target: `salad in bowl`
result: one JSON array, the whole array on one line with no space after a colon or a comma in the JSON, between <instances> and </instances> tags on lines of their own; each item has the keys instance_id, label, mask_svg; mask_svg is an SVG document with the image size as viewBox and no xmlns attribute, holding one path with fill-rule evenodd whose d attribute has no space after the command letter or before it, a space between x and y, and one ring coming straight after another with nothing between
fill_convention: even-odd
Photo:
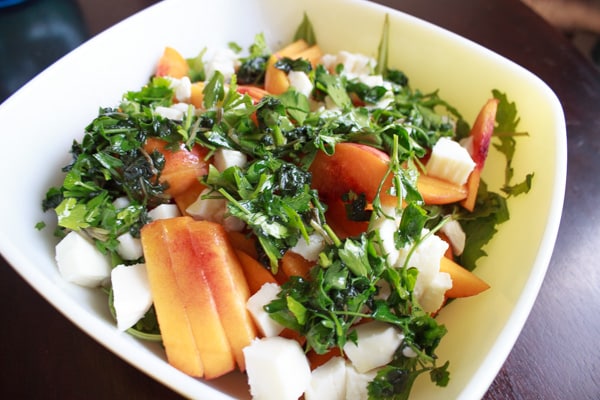
<instances>
[{"instance_id":1,"label":"salad in bowl","mask_svg":"<svg viewBox=\"0 0 600 400\"><path fill-rule=\"evenodd\" d=\"M532 185L534 173L515 178L511 165L519 136L516 104L501 90L492 90L471 122L437 91L425 93L411 86L410 76L389 65L389 19L385 16L376 57L345 50L324 52L306 13L292 41L273 50L261 32L246 50L234 42L223 48L203 48L189 56L168 45L157 61L152 75L145 85L125 92L119 104L103 107L70 148L72 159L63 169L64 179L47 191L42 208L57 215L56 264L65 281L106 292L107 305L118 329L141 339L162 343L168 364L193 377L211 380L242 372L253 398L269 399L407 398L418 376L428 375L432 384L443 387L451 380L452 360L440 359L436 351L448 329L436 318L450 302L484 293L491 286L477 275L476 264L485 254L483 248L510 217L507 198L526 194ZM506 171L500 191L491 191L482 176L490 148L505 158Z\"/></svg>"}]
</instances>

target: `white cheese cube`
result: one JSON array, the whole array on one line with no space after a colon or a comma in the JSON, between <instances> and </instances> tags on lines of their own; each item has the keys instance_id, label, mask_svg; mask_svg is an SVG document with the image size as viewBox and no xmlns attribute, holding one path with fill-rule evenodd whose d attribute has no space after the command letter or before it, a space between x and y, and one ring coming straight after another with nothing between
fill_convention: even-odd
<instances>
[{"instance_id":1,"label":"white cheese cube","mask_svg":"<svg viewBox=\"0 0 600 400\"><path fill-rule=\"evenodd\" d=\"M124 196L118 198L113 201L113 204L116 209L121 209L125 208L130 205L130 202L128 198Z\"/></svg>"},{"instance_id":2,"label":"white cheese cube","mask_svg":"<svg viewBox=\"0 0 600 400\"><path fill-rule=\"evenodd\" d=\"M309 235L309 239L308 243L304 238L300 238L298 242L289 250L295 253L300 255L309 261L315 261L319 258L319 253L324 249L325 245L325 240L320 234L314 233Z\"/></svg>"},{"instance_id":3,"label":"white cheese cube","mask_svg":"<svg viewBox=\"0 0 600 400\"><path fill-rule=\"evenodd\" d=\"M382 86L384 85L384 81L382 75L361 75L357 77L359 82L360 82L370 87Z\"/></svg>"},{"instance_id":4,"label":"white cheese cube","mask_svg":"<svg viewBox=\"0 0 600 400\"><path fill-rule=\"evenodd\" d=\"M128 231L127 233L120 235L117 239L119 243L117 249L117 253L125 260L135 260L143 256L143 251L140 239L132 236Z\"/></svg>"},{"instance_id":5,"label":"white cheese cube","mask_svg":"<svg viewBox=\"0 0 600 400\"><path fill-rule=\"evenodd\" d=\"M239 232L243 230L246 226L245 222L242 220L234 216L228 216L222 219L224 220L221 223L224 227L227 232Z\"/></svg>"},{"instance_id":6,"label":"white cheese cube","mask_svg":"<svg viewBox=\"0 0 600 400\"><path fill-rule=\"evenodd\" d=\"M459 222L455 220L450 220L444 224L440 230L443 233L447 236L451 244L452 249L455 255L460 256L464 250L465 245L466 241L466 235L461 226Z\"/></svg>"},{"instance_id":7,"label":"white cheese cube","mask_svg":"<svg viewBox=\"0 0 600 400\"><path fill-rule=\"evenodd\" d=\"M395 208L382 206L382 210L384 215L380 215L372 221L372 222L369 226L369 231L378 231L381 239L383 254L387 256L387 259L390 265L394 265L397 261L399 256L399 252L396 248L395 240L394 236L399 227L400 221L400 216L397 215Z\"/></svg>"},{"instance_id":8,"label":"white cheese cube","mask_svg":"<svg viewBox=\"0 0 600 400\"><path fill-rule=\"evenodd\" d=\"M311 379L311 372L308 360L305 355L303 350L296 340L276 336L253 340L250 345L243 349L251 395L256 400L298 400L307 389Z\"/></svg>"},{"instance_id":9,"label":"white cheese cube","mask_svg":"<svg viewBox=\"0 0 600 400\"><path fill-rule=\"evenodd\" d=\"M437 311L443 304L445 292L452 287L452 280L449 274L445 272L436 273L424 289L420 293L418 297L419 303L423 309L429 312Z\"/></svg>"},{"instance_id":10,"label":"white cheese cube","mask_svg":"<svg viewBox=\"0 0 600 400\"><path fill-rule=\"evenodd\" d=\"M313 89L313 85L308 76L305 72L299 71L290 71L288 74L288 79L291 87L294 87L298 92L303 94L307 97L309 97Z\"/></svg>"},{"instance_id":11,"label":"white cheese cube","mask_svg":"<svg viewBox=\"0 0 600 400\"><path fill-rule=\"evenodd\" d=\"M211 221L216 222L222 222L226 209L226 199L221 197L213 198L212 196L219 196L219 193L211 193L211 188L206 188L201 192L196 201L186 208L186 213L193 217L194 219ZM202 198L206 195L209 195L212 197Z\"/></svg>"},{"instance_id":12,"label":"white cheese cube","mask_svg":"<svg viewBox=\"0 0 600 400\"><path fill-rule=\"evenodd\" d=\"M222 172L228 168L234 166L240 167L241 168L245 166L247 162L247 156L243 153L239 151L221 148L220 148L215 151L214 156L214 164L218 171Z\"/></svg>"},{"instance_id":13,"label":"white cheese cube","mask_svg":"<svg viewBox=\"0 0 600 400\"><path fill-rule=\"evenodd\" d=\"M180 102L188 102L191 96L191 89L192 85L189 77L185 76L179 79L171 77L167 77L170 81L170 87L174 90L175 98Z\"/></svg>"},{"instance_id":14,"label":"white cheese cube","mask_svg":"<svg viewBox=\"0 0 600 400\"><path fill-rule=\"evenodd\" d=\"M170 107L161 106L157 106L154 111L157 114L164 118L176 121L181 121L183 120L184 112L179 109Z\"/></svg>"},{"instance_id":15,"label":"white cheese cube","mask_svg":"<svg viewBox=\"0 0 600 400\"><path fill-rule=\"evenodd\" d=\"M337 65L342 64L344 68L341 74L346 76L350 79L363 75L370 75L373 71L377 61L373 58L359 53L351 53L347 51L341 51L335 55L327 54L323 56L321 61L328 70L334 71Z\"/></svg>"},{"instance_id":16,"label":"white cheese cube","mask_svg":"<svg viewBox=\"0 0 600 400\"><path fill-rule=\"evenodd\" d=\"M346 374L347 364L345 359L341 357L333 357L325 363L317 368L312 372L309 386L305 393L305 400L319 400L323 399L332 400L346 400Z\"/></svg>"},{"instance_id":17,"label":"white cheese cube","mask_svg":"<svg viewBox=\"0 0 600 400\"><path fill-rule=\"evenodd\" d=\"M433 312L439 309L443 302L445 289L441 285L449 283L448 290L451 286L451 282L447 282L444 278L438 278L441 259L448 248L448 244L436 235L430 235L426 237L428 230L424 229L422 233L423 239L408 260L407 266L417 268L419 271L414 289L414 293L423 309L427 312ZM404 266L412 244L407 246L399 251L399 256L396 266L400 267Z\"/></svg>"},{"instance_id":18,"label":"white cheese cube","mask_svg":"<svg viewBox=\"0 0 600 400\"><path fill-rule=\"evenodd\" d=\"M355 328L357 333L357 342L347 342L342 349L358 372L363 373L385 365L392 361L394 353L403 340L404 336L400 330L389 324L377 321L373 321L359 325Z\"/></svg>"},{"instance_id":19,"label":"white cheese cube","mask_svg":"<svg viewBox=\"0 0 600 400\"><path fill-rule=\"evenodd\" d=\"M144 316L154 302L151 293L145 263L127 266L121 265L114 268L111 273L111 279L113 291L113 303L116 315L118 330L125 331L131 327Z\"/></svg>"},{"instance_id":20,"label":"white cheese cube","mask_svg":"<svg viewBox=\"0 0 600 400\"><path fill-rule=\"evenodd\" d=\"M181 216L179 209L176 204L161 204L149 211L148 215L153 221L163 219L175 218L176 217Z\"/></svg>"},{"instance_id":21,"label":"white cheese cube","mask_svg":"<svg viewBox=\"0 0 600 400\"><path fill-rule=\"evenodd\" d=\"M283 331L284 327L272 319L264 309L264 306L276 299L278 294L281 291L280 286L275 283L265 283L259 290L248 299L246 306L252 317L257 327L264 337L269 337L276 336Z\"/></svg>"},{"instance_id":22,"label":"white cheese cube","mask_svg":"<svg viewBox=\"0 0 600 400\"><path fill-rule=\"evenodd\" d=\"M59 271L62 276L66 281L88 287L96 287L100 285L110 276L111 268L110 260L108 256L101 253L92 242L88 240L77 232L71 231L57 244L55 256Z\"/></svg>"},{"instance_id":23,"label":"white cheese cube","mask_svg":"<svg viewBox=\"0 0 600 400\"><path fill-rule=\"evenodd\" d=\"M426 166L427 174L462 186L467 180L475 165L468 151L458 143L449 138L441 137L432 149L430 158Z\"/></svg>"},{"instance_id":24,"label":"white cheese cube","mask_svg":"<svg viewBox=\"0 0 600 400\"><path fill-rule=\"evenodd\" d=\"M374 370L363 373L358 372L352 365L347 365L346 372L346 395L345 400L363 400L368 399L368 385L376 376L378 370Z\"/></svg>"},{"instance_id":25,"label":"white cheese cube","mask_svg":"<svg viewBox=\"0 0 600 400\"><path fill-rule=\"evenodd\" d=\"M228 48L222 48L215 51L211 58L204 64L204 66L206 81L210 80L216 71L220 71L223 75L225 81L229 81L237 68L240 64L237 54L232 50Z\"/></svg>"}]
</instances>

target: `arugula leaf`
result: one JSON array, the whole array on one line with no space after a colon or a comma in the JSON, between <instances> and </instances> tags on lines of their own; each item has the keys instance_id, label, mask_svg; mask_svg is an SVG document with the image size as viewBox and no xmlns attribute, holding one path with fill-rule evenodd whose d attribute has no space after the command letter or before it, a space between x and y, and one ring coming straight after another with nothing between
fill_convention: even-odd
<instances>
[{"instance_id":1,"label":"arugula leaf","mask_svg":"<svg viewBox=\"0 0 600 400\"><path fill-rule=\"evenodd\" d=\"M523 181L512 185L512 180L514 176L514 170L512 166L512 162L516 147L516 142L515 138L519 121L516 104L509 101L506 95L497 90L492 90L493 96L499 101L496 119L497 124L494 130L494 137L498 139L500 143L493 143L494 147L505 156L506 160L505 175L505 180L504 185L501 190L509 196L514 196L528 192L531 188L534 173L527 174ZM519 135L528 135L526 133Z\"/></svg>"}]
</instances>

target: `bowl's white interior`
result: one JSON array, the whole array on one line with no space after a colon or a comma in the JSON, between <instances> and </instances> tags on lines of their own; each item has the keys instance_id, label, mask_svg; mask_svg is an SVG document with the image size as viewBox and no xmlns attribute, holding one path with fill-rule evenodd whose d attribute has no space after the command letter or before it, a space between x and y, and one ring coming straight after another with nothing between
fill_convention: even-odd
<instances>
[{"instance_id":1,"label":"bowl's white interior","mask_svg":"<svg viewBox=\"0 0 600 400\"><path fill-rule=\"evenodd\" d=\"M492 288L478 297L453 302L439 316L450 330L439 349L440 358L451 362L451 380L448 388L440 389L432 386L426 377L418 381L413 398L478 398L484 393L503 363L519 333L541 285L554 245L562 207L566 170L566 144L564 119L559 102L549 88L535 76L505 59L471 42L415 18L368 2L335 0L306 0L291 2L272 0L201 2L190 0L174 0L161 3L127 20L93 39L62 59L28 84L0 107L0 126L5 150L0 162L4 194L0 202L0 248L4 256L25 279L66 316L101 343L137 367L188 397L248 397L247 386L241 373L208 383L190 378L168 366L159 345L143 343L117 331L107 309L103 293L73 286L62 281L53 262L54 246L52 215L41 213L40 203L48 187L60 181L59 169L69 160L68 150L72 141L81 138L83 129L97 113L99 106L115 106L125 91L140 88L152 73L157 60L165 46L174 46L187 57L195 56L203 47L222 47L232 40L247 48L257 33L263 32L273 49L290 41L303 13L307 13L313 24L320 44L325 51L334 52L342 49L376 55L385 13L389 13L391 30L390 64L406 72L413 87L427 92L439 89L441 96L454 105L471 121L495 88L505 92L517 105L521 117L520 130L529 132L529 137L519 139L514 165L516 180L531 172L536 173L530 194L510 199L511 218L485 250L490 255L481 261L477 273L490 283ZM496 188L502 179L503 159L492 151L484 176L492 188ZM50 226L40 233L33 227L42 219Z\"/></svg>"}]
</instances>

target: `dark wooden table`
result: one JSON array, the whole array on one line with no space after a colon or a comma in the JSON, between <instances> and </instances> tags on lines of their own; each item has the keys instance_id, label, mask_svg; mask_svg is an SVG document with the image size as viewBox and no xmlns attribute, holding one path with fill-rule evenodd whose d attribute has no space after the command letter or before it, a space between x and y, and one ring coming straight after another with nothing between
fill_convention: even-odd
<instances>
[{"instance_id":1,"label":"dark wooden table","mask_svg":"<svg viewBox=\"0 0 600 400\"><path fill-rule=\"evenodd\" d=\"M524 66L539 76L555 91L562 103L566 115L569 159L566 196L562 221L555 250L541 291L523 331L499 374L485 395L485 399L600 399L600 299L600 206L600 73L560 34L517 0L381 0L382 3L425 19L473 40ZM3 320L0 332L0 398L11 399L109 399L174 399L180 396L136 370L83 333L48 304L2 260L0 267L0 304ZM93 1L39 0L14 9L0 10L0 76L1 100L40 70L83 40L153 2L149 0L124 1L120 0ZM48 27L48 18L54 18L72 29L69 38L51 38L44 44L27 42L20 34L30 24ZM26 59L25 68L9 61L2 53L10 50ZM62 33L48 28L48 35Z\"/></svg>"}]
</instances>

